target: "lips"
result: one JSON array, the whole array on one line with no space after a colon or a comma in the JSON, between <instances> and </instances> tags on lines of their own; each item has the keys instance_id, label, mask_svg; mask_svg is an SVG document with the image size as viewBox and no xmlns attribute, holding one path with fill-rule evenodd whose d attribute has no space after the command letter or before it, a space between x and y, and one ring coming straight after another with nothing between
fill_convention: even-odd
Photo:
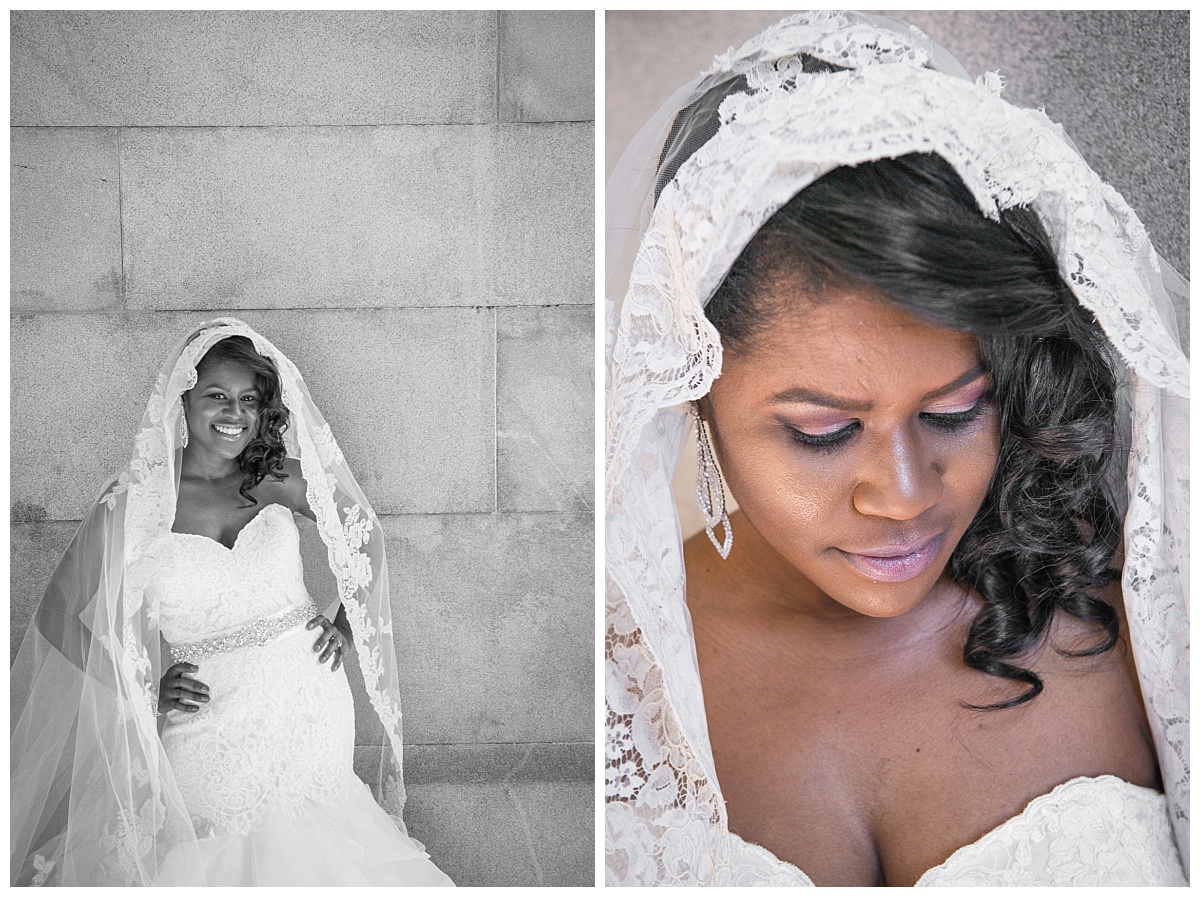
<instances>
[{"instance_id":1,"label":"lips","mask_svg":"<svg viewBox=\"0 0 1200 897\"><path fill-rule=\"evenodd\" d=\"M246 430L246 426L240 426L218 425L214 424L213 427L220 435L230 439L235 439L240 437Z\"/></svg>"},{"instance_id":2,"label":"lips","mask_svg":"<svg viewBox=\"0 0 1200 897\"><path fill-rule=\"evenodd\" d=\"M870 548L854 552L837 549L856 570L873 581L882 582L903 582L919 576L927 570L937 557L944 541L945 531L933 536L903 545Z\"/></svg>"}]
</instances>

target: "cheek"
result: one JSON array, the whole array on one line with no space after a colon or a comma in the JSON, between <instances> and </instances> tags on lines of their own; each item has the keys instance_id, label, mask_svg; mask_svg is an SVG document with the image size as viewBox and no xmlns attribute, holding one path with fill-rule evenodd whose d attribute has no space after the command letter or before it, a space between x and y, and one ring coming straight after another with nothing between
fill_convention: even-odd
<instances>
[{"instance_id":1,"label":"cheek","mask_svg":"<svg viewBox=\"0 0 1200 897\"><path fill-rule=\"evenodd\" d=\"M983 501L995 472L999 455L1000 437L998 420L993 416L988 425L971 443L960 463L963 474L963 492L973 498L977 504Z\"/></svg>"},{"instance_id":2,"label":"cheek","mask_svg":"<svg viewBox=\"0 0 1200 897\"><path fill-rule=\"evenodd\" d=\"M829 469L830 465L805 457L799 447L789 446L784 439L777 445L773 441L730 433L723 440L713 431L714 448L732 495L743 512L766 533L774 529L791 532L804 531L828 519L842 485L838 473Z\"/></svg>"}]
</instances>

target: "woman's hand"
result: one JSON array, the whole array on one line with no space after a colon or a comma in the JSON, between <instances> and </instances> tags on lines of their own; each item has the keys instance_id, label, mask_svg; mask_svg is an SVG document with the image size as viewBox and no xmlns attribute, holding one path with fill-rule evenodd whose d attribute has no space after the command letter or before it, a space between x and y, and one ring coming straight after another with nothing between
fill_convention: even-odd
<instances>
[{"instance_id":1,"label":"woman's hand","mask_svg":"<svg viewBox=\"0 0 1200 897\"><path fill-rule=\"evenodd\" d=\"M353 645L347 621L344 627L330 621L323 615L318 615L309 621L306 628L311 630L319 626L322 630L313 647L314 653L320 652L319 662L323 663L332 656L333 660L330 671L335 672L340 668L346 650ZM337 616L339 621L345 620L344 608L340 607Z\"/></svg>"},{"instance_id":2,"label":"woman's hand","mask_svg":"<svg viewBox=\"0 0 1200 897\"><path fill-rule=\"evenodd\" d=\"M180 662L171 666L160 681L158 713L162 714L174 710L192 713L199 711L201 704L209 702L209 686L189 675L198 672L198 666L187 662Z\"/></svg>"}]
</instances>

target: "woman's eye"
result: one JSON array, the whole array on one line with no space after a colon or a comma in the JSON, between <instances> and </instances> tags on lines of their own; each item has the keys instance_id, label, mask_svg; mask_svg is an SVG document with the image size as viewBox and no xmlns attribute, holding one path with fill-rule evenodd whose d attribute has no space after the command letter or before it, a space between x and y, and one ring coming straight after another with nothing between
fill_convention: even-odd
<instances>
[{"instance_id":1,"label":"woman's eye","mask_svg":"<svg viewBox=\"0 0 1200 897\"><path fill-rule=\"evenodd\" d=\"M848 441L863 425L858 421L853 421L845 426L829 433L815 434L806 433L793 427L787 427L795 443L810 448L828 450L835 449Z\"/></svg>"},{"instance_id":2,"label":"woman's eye","mask_svg":"<svg viewBox=\"0 0 1200 897\"><path fill-rule=\"evenodd\" d=\"M215 392L207 395L208 398L216 400L224 400L225 396L223 393Z\"/></svg>"},{"instance_id":3,"label":"woman's eye","mask_svg":"<svg viewBox=\"0 0 1200 897\"><path fill-rule=\"evenodd\" d=\"M243 398L243 402L250 404L254 404L258 402L258 396L247 396Z\"/></svg>"},{"instance_id":4,"label":"woman's eye","mask_svg":"<svg viewBox=\"0 0 1200 897\"><path fill-rule=\"evenodd\" d=\"M970 408L962 411L952 412L922 412L920 416L922 420L934 427L947 430L956 430L978 419L986 408L987 402L986 398L982 397Z\"/></svg>"}]
</instances>

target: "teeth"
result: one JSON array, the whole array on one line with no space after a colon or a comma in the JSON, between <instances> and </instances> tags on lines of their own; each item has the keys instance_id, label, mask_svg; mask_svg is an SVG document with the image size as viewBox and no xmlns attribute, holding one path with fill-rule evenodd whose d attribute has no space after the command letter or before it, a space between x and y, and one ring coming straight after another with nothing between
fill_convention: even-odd
<instances>
[{"instance_id":1,"label":"teeth","mask_svg":"<svg viewBox=\"0 0 1200 897\"><path fill-rule=\"evenodd\" d=\"M226 435L234 436L239 435L244 429L244 427L225 427L218 425L214 425L214 428L219 432Z\"/></svg>"}]
</instances>

